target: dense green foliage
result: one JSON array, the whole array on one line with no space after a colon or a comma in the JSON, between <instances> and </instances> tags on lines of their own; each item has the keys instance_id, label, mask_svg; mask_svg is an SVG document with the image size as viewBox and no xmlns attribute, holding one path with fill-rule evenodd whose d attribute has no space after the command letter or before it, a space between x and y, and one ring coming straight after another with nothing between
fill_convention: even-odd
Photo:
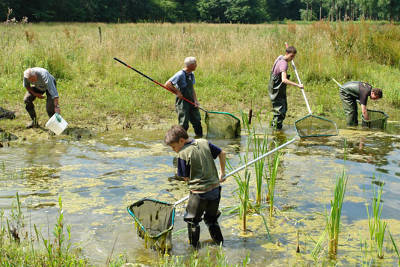
<instances>
[{"instance_id":1,"label":"dense green foliage","mask_svg":"<svg viewBox=\"0 0 400 267\"><path fill-rule=\"evenodd\" d=\"M20 21L25 16L30 21L76 21L85 22L89 21L108 22L136 22L140 21L173 22L188 22L203 21L208 22L257 23L269 21L275 21L287 19L296 20L302 19L307 20L325 19L336 20L357 20L361 18L398 21L400 12L400 1L394 0L124 0L62 0L58 1L46 0L37 1L15 0L1 0L0 5L0 20L15 18ZM8 15L8 8L13 9L12 13Z\"/></svg>"}]
</instances>

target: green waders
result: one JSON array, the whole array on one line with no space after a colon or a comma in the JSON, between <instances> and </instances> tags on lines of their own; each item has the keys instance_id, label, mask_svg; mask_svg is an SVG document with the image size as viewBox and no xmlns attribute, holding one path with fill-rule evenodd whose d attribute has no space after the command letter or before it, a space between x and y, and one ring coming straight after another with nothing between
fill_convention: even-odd
<instances>
[{"instance_id":1,"label":"green waders","mask_svg":"<svg viewBox=\"0 0 400 267\"><path fill-rule=\"evenodd\" d=\"M276 61L272 69L270 76L270 80L268 85L268 89L270 97L272 104L274 117L270 125L277 129L282 129L283 120L285 119L287 110L287 100L286 89L287 85L282 82L281 74L275 75L273 72L275 66L278 61Z\"/></svg>"},{"instance_id":2,"label":"green waders","mask_svg":"<svg viewBox=\"0 0 400 267\"><path fill-rule=\"evenodd\" d=\"M192 125L194 129L196 137L203 137L203 132L201 124L201 116L198 108L195 107L191 104L182 99L176 98L176 99L176 110L178 114L178 121L181 126L187 131L189 127L189 120ZM194 102L193 95L193 84L191 79L189 75L185 73L187 86L186 88L180 88L182 95L190 101Z\"/></svg>"},{"instance_id":3,"label":"green waders","mask_svg":"<svg viewBox=\"0 0 400 267\"><path fill-rule=\"evenodd\" d=\"M343 85L343 88L340 88L339 94L341 99L346 116L346 122L348 126L356 126L358 125L358 121L357 100L360 93L359 84L360 83L352 82L351 83L347 83Z\"/></svg>"}]
</instances>

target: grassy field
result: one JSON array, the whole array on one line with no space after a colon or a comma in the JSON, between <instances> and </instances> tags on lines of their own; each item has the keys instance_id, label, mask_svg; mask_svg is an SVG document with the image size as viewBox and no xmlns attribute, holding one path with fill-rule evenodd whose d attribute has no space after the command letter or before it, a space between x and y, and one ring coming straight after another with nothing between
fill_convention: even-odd
<instances>
[{"instance_id":1,"label":"grassy field","mask_svg":"<svg viewBox=\"0 0 400 267\"><path fill-rule=\"evenodd\" d=\"M267 114L271 108L267 92L268 74L275 58L284 52L284 41L296 46L299 51L295 61L310 99L313 111L338 121L344 118L336 85L330 80L333 76L340 82L351 80L362 80L384 89L384 98L379 104L383 110L400 105L400 94L398 88L398 72L400 65L400 27L393 25L380 25L368 23L338 23L333 24L317 22L310 25L229 25L195 24L50 24L0 25L0 66L0 106L17 112L17 119L13 121L2 121L1 128L11 132L20 131L29 119L22 100L25 93L22 83L22 72L28 67L38 66L46 68L56 77L60 96L61 113L71 125L102 129L106 126L120 128L130 124L133 128L145 125L175 122L174 96L113 60L116 56L162 83L182 67L183 59L187 56L195 56L199 59L195 86L200 103L207 109L225 111L238 114L240 110L248 110L252 105L254 110ZM303 116L307 111L300 92L292 86L289 90L289 118ZM45 101L35 101L42 126L47 119L45 112ZM102 37L101 43L97 27L101 27Z\"/></svg>"}]
</instances>

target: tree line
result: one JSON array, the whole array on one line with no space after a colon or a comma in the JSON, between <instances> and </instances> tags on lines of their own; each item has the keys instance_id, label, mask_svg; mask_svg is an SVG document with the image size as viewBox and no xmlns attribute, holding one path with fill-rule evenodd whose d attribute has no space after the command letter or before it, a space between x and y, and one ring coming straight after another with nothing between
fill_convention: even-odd
<instances>
[{"instance_id":1,"label":"tree line","mask_svg":"<svg viewBox=\"0 0 400 267\"><path fill-rule=\"evenodd\" d=\"M78 22L199 22L224 23L260 23L272 21L293 20L356 20L364 19L379 20L389 20L398 21L400 16L400 0L56 0L0 0L0 17L1 21L14 18L19 21L26 17L33 22L47 21Z\"/></svg>"}]
</instances>

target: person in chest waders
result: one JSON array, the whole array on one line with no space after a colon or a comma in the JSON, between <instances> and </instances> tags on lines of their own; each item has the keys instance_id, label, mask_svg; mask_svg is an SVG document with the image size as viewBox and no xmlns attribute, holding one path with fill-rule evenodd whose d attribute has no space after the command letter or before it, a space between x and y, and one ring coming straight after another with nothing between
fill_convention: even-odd
<instances>
[{"instance_id":1,"label":"person in chest waders","mask_svg":"<svg viewBox=\"0 0 400 267\"><path fill-rule=\"evenodd\" d=\"M291 85L303 88L303 84L298 84L289 80L290 77L287 73L288 63L293 60L297 52L294 46L290 46L286 49L286 53L284 56L280 56L276 59L270 74L270 80L268 85L268 89L273 109L273 119L270 125L279 131L282 127L283 121L285 119L287 110L287 100L286 89L287 85Z\"/></svg>"},{"instance_id":2,"label":"person in chest waders","mask_svg":"<svg viewBox=\"0 0 400 267\"><path fill-rule=\"evenodd\" d=\"M187 57L184 61L185 68L179 71L166 82L165 86L175 92L177 96L175 104L178 115L178 121L181 126L187 131L189 127L189 121L193 127L195 132L196 138L200 138L203 136L203 132L201 122L201 116L198 108L199 104L193 85L195 84L195 77L193 71L197 68L196 57ZM185 101L182 97L183 97L193 102L195 106Z\"/></svg>"},{"instance_id":3,"label":"person in chest waders","mask_svg":"<svg viewBox=\"0 0 400 267\"><path fill-rule=\"evenodd\" d=\"M358 120L357 101L359 101L361 106L362 114L363 118L368 121L369 119L367 108L368 95L372 100L376 100L382 98L382 90L378 88L374 88L369 84L364 82L354 81L344 83L341 87L339 93L343 106L346 116L346 120L347 126L358 126Z\"/></svg>"}]
</instances>

